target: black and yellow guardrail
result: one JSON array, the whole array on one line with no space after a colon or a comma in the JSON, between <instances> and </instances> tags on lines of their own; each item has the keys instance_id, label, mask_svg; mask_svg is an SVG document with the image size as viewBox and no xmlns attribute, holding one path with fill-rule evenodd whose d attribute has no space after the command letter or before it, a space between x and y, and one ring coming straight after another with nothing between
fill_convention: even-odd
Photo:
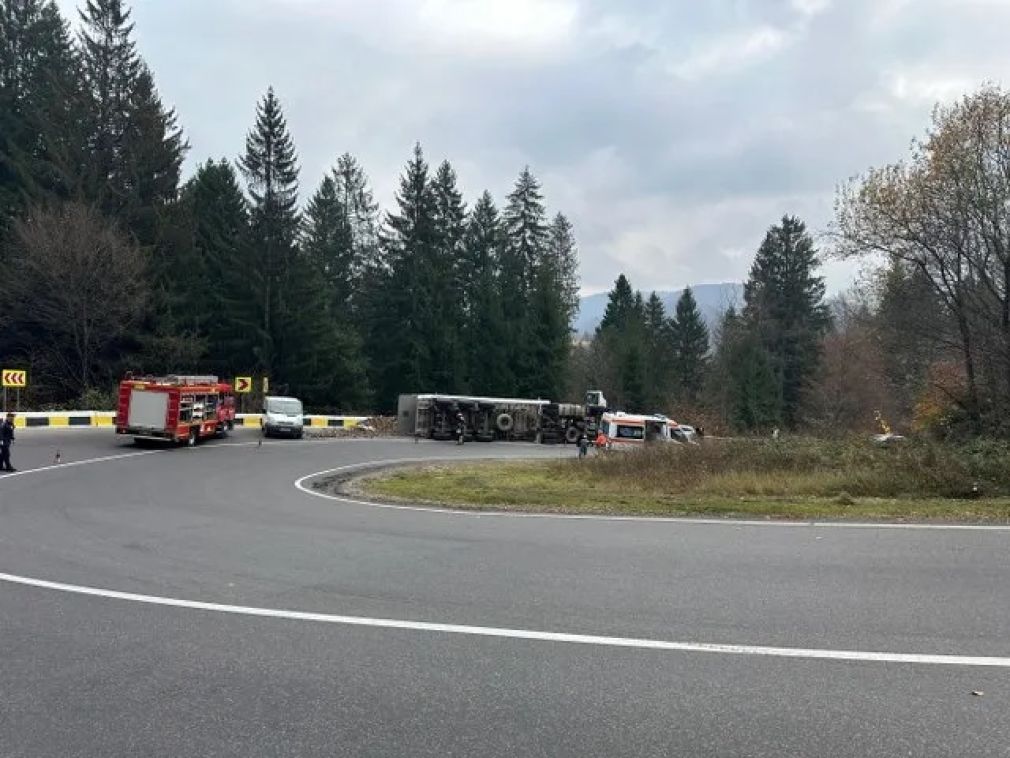
<instances>
[{"instance_id":1,"label":"black and yellow guardrail","mask_svg":"<svg viewBox=\"0 0 1010 758\"><path fill-rule=\"evenodd\" d=\"M20 429L43 428L64 428L103 427L110 428L115 425L115 412L81 411L67 411L65 412L28 412L18 414L15 418L15 426ZM309 415L304 417L304 426L312 428L354 428L366 422L369 417L357 416L337 416ZM235 420L235 427L260 427L262 418L261 414L239 414Z\"/></svg>"}]
</instances>

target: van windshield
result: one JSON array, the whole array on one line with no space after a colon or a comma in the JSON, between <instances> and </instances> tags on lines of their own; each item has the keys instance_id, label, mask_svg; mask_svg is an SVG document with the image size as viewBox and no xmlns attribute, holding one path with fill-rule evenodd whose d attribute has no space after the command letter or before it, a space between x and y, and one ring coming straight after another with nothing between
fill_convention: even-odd
<instances>
[{"instance_id":1,"label":"van windshield","mask_svg":"<svg viewBox=\"0 0 1010 758\"><path fill-rule=\"evenodd\" d=\"M302 403L298 400L294 399L271 399L267 401L267 411L271 413L290 415L302 415L303 411Z\"/></svg>"}]
</instances>

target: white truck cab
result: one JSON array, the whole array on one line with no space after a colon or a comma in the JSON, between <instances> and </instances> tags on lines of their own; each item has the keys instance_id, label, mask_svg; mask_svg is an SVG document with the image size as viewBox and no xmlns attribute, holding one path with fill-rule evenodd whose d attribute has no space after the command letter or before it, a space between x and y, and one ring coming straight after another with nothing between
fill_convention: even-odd
<instances>
[{"instance_id":1,"label":"white truck cab","mask_svg":"<svg viewBox=\"0 0 1010 758\"><path fill-rule=\"evenodd\" d=\"M264 402L261 424L263 432L266 437L277 436L289 436L295 438L302 438L304 428L304 410L302 402L298 398L277 396L266 396Z\"/></svg>"}]
</instances>

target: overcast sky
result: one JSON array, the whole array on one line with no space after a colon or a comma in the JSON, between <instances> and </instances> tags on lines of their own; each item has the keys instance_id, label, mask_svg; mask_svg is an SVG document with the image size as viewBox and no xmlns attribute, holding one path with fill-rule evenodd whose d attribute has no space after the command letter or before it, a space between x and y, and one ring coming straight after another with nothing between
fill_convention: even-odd
<instances>
[{"instance_id":1,"label":"overcast sky","mask_svg":"<svg viewBox=\"0 0 1010 758\"><path fill-rule=\"evenodd\" d=\"M238 157L258 99L273 84L283 104L301 158L303 199L341 152L350 151L363 163L382 206L389 207L400 170L417 140L432 164L449 157L471 202L486 187L501 201L521 168L528 163L542 180L551 212L563 210L576 226L586 292L606 290L622 270L643 291L744 278L766 228L785 213L799 214L815 232L826 229L837 183L867 167L902 158L911 139L924 131L933 103L957 97L986 80L1004 83L1010 76L1010 0L433 0L135 0L136 39L167 104L176 107L192 148L186 169L209 157ZM831 291L847 288L854 273L848 265L832 264L825 269ZM76 2L59 0L69 14Z\"/></svg>"}]
</instances>

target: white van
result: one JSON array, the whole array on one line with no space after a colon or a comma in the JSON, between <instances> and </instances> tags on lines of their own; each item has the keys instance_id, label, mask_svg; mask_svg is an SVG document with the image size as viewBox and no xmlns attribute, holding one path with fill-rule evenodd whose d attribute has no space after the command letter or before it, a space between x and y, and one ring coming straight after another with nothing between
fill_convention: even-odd
<instances>
[{"instance_id":1,"label":"white van","mask_svg":"<svg viewBox=\"0 0 1010 758\"><path fill-rule=\"evenodd\" d=\"M261 425L265 437L278 436L289 436L300 439L303 435L304 423L304 411L302 402L298 398L275 396L267 396L264 400L264 404Z\"/></svg>"}]
</instances>

